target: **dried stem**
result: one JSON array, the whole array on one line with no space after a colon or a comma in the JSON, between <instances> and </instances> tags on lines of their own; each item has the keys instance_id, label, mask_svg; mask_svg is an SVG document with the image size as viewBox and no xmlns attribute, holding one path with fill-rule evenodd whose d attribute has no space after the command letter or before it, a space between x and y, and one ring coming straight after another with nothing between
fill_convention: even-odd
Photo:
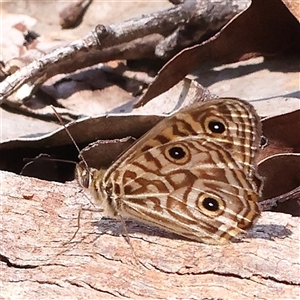
<instances>
[{"instance_id":1,"label":"dried stem","mask_svg":"<svg viewBox=\"0 0 300 300\"><path fill-rule=\"evenodd\" d=\"M81 68L87 67L98 63L115 59L138 59L143 57L156 56L167 58L176 50L180 50L183 46L195 41L186 36L187 42L182 40L185 36L185 27L189 24L197 24L202 27L201 31L203 34L207 32L221 27L232 18L231 17L245 8L245 3L237 4L233 1L229 3L227 1L221 2L216 0L207 2L202 0L197 1L186 1L182 4L167 10L133 19L117 24L109 25L111 26L98 25L87 36L64 47L57 49L46 55L33 61L26 66L18 70L0 83L0 104L11 95L15 92L18 91L17 97L21 100L25 99L32 95L37 88L48 79L57 74L62 73L69 73ZM178 45L176 42L179 33L178 28L182 29ZM174 44L170 47L170 40ZM188 35L193 35L190 30ZM197 37L200 37L198 29ZM165 42L164 37L168 37ZM19 100L10 100L15 102ZM18 90L22 87L21 91Z\"/></svg>"},{"instance_id":2,"label":"dried stem","mask_svg":"<svg viewBox=\"0 0 300 300\"><path fill-rule=\"evenodd\" d=\"M275 197L270 199L265 200L259 203L260 208L262 211L266 211L270 210L275 207L280 203L281 203L292 200L300 200L300 186L286 193Z\"/></svg>"}]
</instances>

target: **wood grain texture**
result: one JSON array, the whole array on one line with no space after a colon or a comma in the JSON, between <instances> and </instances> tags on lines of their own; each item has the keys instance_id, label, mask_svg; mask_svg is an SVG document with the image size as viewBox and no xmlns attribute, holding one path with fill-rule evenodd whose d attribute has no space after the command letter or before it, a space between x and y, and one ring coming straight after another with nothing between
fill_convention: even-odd
<instances>
[{"instance_id":1,"label":"wood grain texture","mask_svg":"<svg viewBox=\"0 0 300 300\"><path fill-rule=\"evenodd\" d=\"M77 185L53 183L20 176L1 171L1 207L2 211L1 226L1 266L0 281L1 299L80 299L84 297L88 299L135 298L170 298L201 299L205 298L236 299L296 299L299 295L299 218L284 214L267 212L263 213L257 224L243 241L230 243L222 246L212 246L185 240L152 227L139 224L131 221L127 223L131 243L137 256L141 263L137 266L130 248L121 235L122 225L117 221L101 217L101 213L83 212L80 230L74 242L64 245L76 230L78 207L88 201Z\"/></svg>"}]
</instances>

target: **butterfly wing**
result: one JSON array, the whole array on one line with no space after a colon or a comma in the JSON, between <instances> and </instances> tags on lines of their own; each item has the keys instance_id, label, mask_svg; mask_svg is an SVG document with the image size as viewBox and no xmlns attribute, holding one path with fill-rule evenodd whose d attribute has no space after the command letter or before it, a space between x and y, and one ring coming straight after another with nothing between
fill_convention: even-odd
<instances>
[{"instance_id":1,"label":"butterfly wing","mask_svg":"<svg viewBox=\"0 0 300 300\"><path fill-rule=\"evenodd\" d=\"M255 159L259 144L260 126L259 118L250 104L237 99L218 99L201 104L197 104L179 112L161 122L152 129L119 158L105 174L99 188L105 195L109 207L122 215L131 217L150 224L155 225L192 239L212 244L221 243L235 236L242 231L250 227L259 214L257 199L259 195L259 188L254 181L256 168Z\"/></svg>"},{"instance_id":2,"label":"butterfly wing","mask_svg":"<svg viewBox=\"0 0 300 300\"><path fill-rule=\"evenodd\" d=\"M255 158L259 147L260 139L262 132L260 119L251 104L243 100L232 98L218 98L220 99L197 103L176 113L170 117L165 119L160 122L128 149L125 156L121 156L113 165L111 169L112 171L119 167L119 165L126 164L147 152L151 148L185 137L202 135L207 138L215 141L230 151L232 158L241 165L250 176L254 175L256 169ZM107 177L109 176L110 170L108 170Z\"/></svg>"}]
</instances>

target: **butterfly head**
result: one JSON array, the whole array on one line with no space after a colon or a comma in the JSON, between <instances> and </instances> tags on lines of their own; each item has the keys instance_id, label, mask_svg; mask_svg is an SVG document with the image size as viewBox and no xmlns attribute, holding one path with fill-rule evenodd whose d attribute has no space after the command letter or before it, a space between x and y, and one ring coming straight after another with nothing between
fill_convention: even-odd
<instances>
[{"instance_id":1,"label":"butterfly head","mask_svg":"<svg viewBox=\"0 0 300 300\"><path fill-rule=\"evenodd\" d=\"M86 168L84 163L82 162L81 162L77 164L76 167L75 177L78 182L80 186L88 190L92 181L93 175L93 170L89 169Z\"/></svg>"},{"instance_id":2,"label":"butterfly head","mask_svg":"<svg viewBox=\"0 0 300 300\"><path fill-rule=\"evenodd\" d=\"M87 168L85 162L82 161L76 165L76 168L75 177L81 187L89 191L93 197L94 200L96 205L101 205L103 201L103 197L101 193L101 189L100 184L105 171L101 169L99 170L92 168Z\"/></svg>"}]
</instances>

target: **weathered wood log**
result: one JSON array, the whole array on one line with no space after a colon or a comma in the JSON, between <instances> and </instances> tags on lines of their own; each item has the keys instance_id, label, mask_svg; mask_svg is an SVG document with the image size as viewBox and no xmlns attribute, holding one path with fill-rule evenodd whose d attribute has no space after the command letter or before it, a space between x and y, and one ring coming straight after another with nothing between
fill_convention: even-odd
<instances>
[{"instance_id":1,"label":"weathered wood log","mask_svg":"<svg viewBox=\"0 0 300 300\"><path fill-rule=\"evenodd\" d=\"M248 235L240 241L231 242L223 246L212 246L186 240L153 227L140 224L134 221L127 221L129 237L139 264L136 263L132 250L121 235L123 231L121 222L102 217L101 213L83 212L79 231L74 240L69 242L77 227L77 216L79 207L83 204L89 204L88 200L75 183L52 183L1 171L1 207L2 211L1 224L1 299L108 299L116 297L136 298L235 299L296 299L299 295L299 218L285 214L270 212L264 212L258 222Z\"/></svg>"}]
</instances>

